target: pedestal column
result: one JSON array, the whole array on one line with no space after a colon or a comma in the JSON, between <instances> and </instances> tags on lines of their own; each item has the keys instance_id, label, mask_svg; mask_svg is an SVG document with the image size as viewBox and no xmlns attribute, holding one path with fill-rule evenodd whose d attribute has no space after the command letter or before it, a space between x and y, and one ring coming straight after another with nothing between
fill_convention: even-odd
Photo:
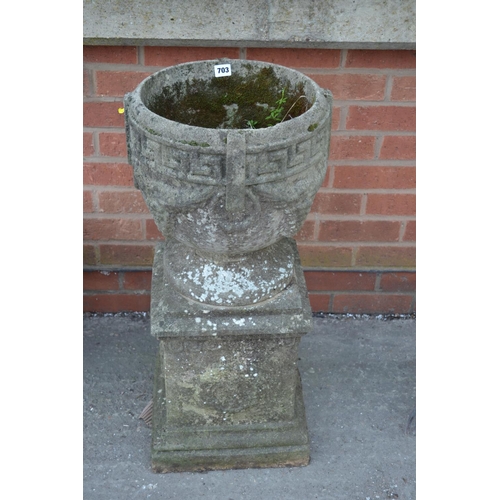
<instances>
[{"instance_id":1,"label":"pedestal column","mask_svg":"<svg viewBox=\"0 0 500 500\"><path fill-rule=\"evenodd\" d=\"M156 251L153 275L151 312L152 332L160 341L155 378L154 395L152 464L155 471L159 472L258 467L273 467L306 465L309 461L309 444L300 378L297 363L300 338L311 329L311 314L301 267L294 240L286 240L286 247L291 249L293 266L289 286L271 299L240 307L212 306L193 301L181 294L171 284L165 270L166 252L175 245L159 244Z\"/></svg>"}]
</instances>

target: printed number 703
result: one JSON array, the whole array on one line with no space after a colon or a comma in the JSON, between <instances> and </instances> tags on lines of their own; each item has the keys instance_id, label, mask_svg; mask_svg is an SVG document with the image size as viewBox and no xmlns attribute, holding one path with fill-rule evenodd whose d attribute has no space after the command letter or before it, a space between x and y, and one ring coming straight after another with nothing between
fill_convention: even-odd
<instances>
[{"instance_id":1,"label":"printed number 703","mask_svg":"<svg viewBox=\"0 0 500 500\"><path fill-rule=\"evenodd\" d=\"M229 76L231 75L231 65L229 64L222 64L220 65L215 65L214 67L215 75L216 77Z\"/></svg>"}]
</instances>

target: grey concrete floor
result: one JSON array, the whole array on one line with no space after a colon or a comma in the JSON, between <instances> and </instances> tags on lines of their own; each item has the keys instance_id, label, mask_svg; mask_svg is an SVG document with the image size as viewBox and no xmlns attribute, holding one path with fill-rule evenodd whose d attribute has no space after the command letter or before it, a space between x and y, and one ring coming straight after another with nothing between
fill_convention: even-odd
<instances>
[{"instance_id":1,"label":"grey concrete floor","mask_svg":"<svg viewBox=\"0 0 500 500\"><path fill-rule=\"evenodd\" d=\"M356 318L327 316L314 318L314 329L301 340L299 368L301 373L311 447L311 461L308 466L297 468L254 469L187 473L154 474L149 465L151 431L138 416L152 396L153 372L157 342L149 333L149 317L136 315L84 316L84 427L83 432L84 500L173 499L261 500L296 499L372 500L385 499L414 500L416 488L415 457L416 426L414 421L407 433L407 419L415 406L415 319Z\"/></svg>"}]
</instances>

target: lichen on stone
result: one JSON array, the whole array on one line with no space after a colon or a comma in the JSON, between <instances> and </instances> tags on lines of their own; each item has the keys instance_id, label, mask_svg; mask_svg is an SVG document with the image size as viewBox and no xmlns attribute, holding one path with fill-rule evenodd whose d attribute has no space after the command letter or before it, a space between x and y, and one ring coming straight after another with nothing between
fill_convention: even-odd
<instances>
[{"instance_id":1,"label":"lichen on stone","mask_svg":"<svg viewBox=\"0 0 500 500\"><path fill-rule=\"evenodd\" d=\"M164 86L161 93L152 98L148 106L151 111L165 118L188 125L209 128L240 129L249 128L249 122L252 128L264 128L301 115L309 109L311 105L305 96L303 83L292 84L285 79L280 79L272 67L265 67L242 74L235 74L228 78L212 78L207 80L198 78L192 78ZM269 120L270 113L276 110L277 102L282 94L287 98L278 120Z\"/></svg>"}]
</instances>

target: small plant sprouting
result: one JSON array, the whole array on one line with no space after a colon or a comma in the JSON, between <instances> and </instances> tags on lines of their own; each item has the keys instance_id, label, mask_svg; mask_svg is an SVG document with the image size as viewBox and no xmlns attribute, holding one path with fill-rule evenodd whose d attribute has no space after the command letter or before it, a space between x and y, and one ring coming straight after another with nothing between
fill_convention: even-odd
<instances>
[{"instance_id":1,"label":"small plant sprouting","mask_svg":"<svg viewBox=\"0 0 500 500\"><path fill-rule=\"evenodd\" d=\"M270 121L272 122L267 124L267 127L271 127L278 124L283 122L286 118L292 118L291 111L297 104L302 98L307 99L306 95L300 95L293 103L285 113L284 111L288 98L286 95L287 89L286 87L281 89L279 97L277 101L275 102L276 106L269 108L269 114L265 118L266 121ZM259 122L256 120L251 119L246 121L246 126L251 129L256 129Z\"/></svg>"},{"instance_id":2,"label":"small plant sprouting","mask_svg":"<svg viewBox=\"0 0 500 500\"><path fill-rule=\"evenodd\" d=\"M283 121L282 115L285 103L286 103L287 99L285 96L286 88L282 88L280 98L276 102L277 107L271 108L270 114L266 118L266 120L271 120L275 122L268 125L268 126L272 126Z\"/></svg>"}]
</instances>

